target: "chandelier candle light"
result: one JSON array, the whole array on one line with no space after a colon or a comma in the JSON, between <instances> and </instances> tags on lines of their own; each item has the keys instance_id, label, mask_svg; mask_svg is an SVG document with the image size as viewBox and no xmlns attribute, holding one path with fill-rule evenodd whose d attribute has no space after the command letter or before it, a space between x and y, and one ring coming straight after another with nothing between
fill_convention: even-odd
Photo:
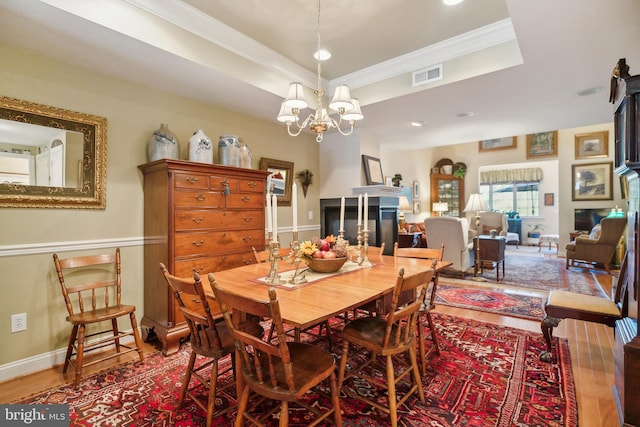
<instances>
[{"instance_id":1,"label":"chandelier candle light","mask_svg":"<svg viewBox=\"0 0 640 427\"><path fill-rule=\"evenodd\" d=\"M315 110L300 123L300 110L307 108L310 104L305 100L303 83L297 82L290 83L288 95L282 103L276 120L286 124L289 135L298 136L306 126L317 134L316 141L321 143L324 132L332 128L336 128L340 134L347 136L353 132L356 121L363 119L358 98L351 98L349 88L345 85L340 85L336 87L333 98L329 104L329 108L338 113L338 120L331 117L328 111L323 105L323 98L326 93L322 87L321 66L321 61L330 58L330 53L321 50L320 23L320 0L317 1L317 51L315 55L317 62L317 87L314 91L315 97ZM349 128L344 130L340 127L343 121L349 123Z\"/></svg>"}]
</instances>

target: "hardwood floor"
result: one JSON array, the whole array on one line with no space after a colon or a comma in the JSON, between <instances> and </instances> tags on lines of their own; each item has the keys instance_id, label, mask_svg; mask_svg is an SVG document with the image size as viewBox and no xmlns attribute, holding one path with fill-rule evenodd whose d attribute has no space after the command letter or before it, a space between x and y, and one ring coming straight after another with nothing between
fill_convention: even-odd
<instances>
[{"instance_id":1,"label":"hardwood floor","mask_svg":"<svg viewBox=\"0 0 640 427\"><path fill-rule=\"evenodd\" d=\"M578 405L579 423L580 427L608 427L619 426L618 414L612 391L614 380L614 358L613 354L614 340L613 329L602 325L568 319L562 321L554 331L554 336L567 338L569 342ZM73 373L62 374L61 366L0 383L0 403L6 403L73 380ZM436 308L437 312L518 328L534 332L540 332L540 322L533 321L450 307L440 305ZM137 355L126 355L120 359L113 359L86 370L85 374L101 370L126 360L135 360ZM611 286L610 276L603 274L595 274L604 291L610 292ZM150 353L158 349L152 342L144 345L145 353Z\"/></svg>"}]
</instances>

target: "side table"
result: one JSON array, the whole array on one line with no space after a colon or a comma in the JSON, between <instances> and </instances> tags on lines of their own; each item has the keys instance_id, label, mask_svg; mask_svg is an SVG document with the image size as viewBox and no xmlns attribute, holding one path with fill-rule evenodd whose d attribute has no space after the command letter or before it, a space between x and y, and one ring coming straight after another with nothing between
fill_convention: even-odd
<instances>
[{"instance_id":1,"label":"side table","mask_svg":"<svg viewBox=\"0 0 640 427\"><path fill-rule=\"evenodd\" d=\"M481 235L474 238L474 248L479 248L479 253L474 255L474 274L477 275L479 268L481 275L484 271L485 263L496 268L497 281L500 281L500 264L502 264L503 279L505 275L505 251L506 241L505 237L499 236L493 237ZM475 239L480 239L477 242Z\"/></svg>"},{"instance_id":2,"label":"side table","mask_svg":"<svg viewBox=\"0 0 640 427\"><path fill-rule=\"evenodd\" d=\"M398 233L398 248L404 248L419 247L420 243L420 239L422 235L422 232L414 232L410 233Z\"/></svg>"}]
</instances>

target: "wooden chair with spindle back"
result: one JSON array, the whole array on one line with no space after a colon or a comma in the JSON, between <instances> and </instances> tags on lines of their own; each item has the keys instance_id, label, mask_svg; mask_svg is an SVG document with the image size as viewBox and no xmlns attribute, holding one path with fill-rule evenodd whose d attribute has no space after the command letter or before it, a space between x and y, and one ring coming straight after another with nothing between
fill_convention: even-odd
<instances>
[{"instance_id":1,"label":"wooden chair with spindle back","mask_svg":"<svg viewBox=\"0 0 640 427\"><path fill-rule=\"evenodd\" d=\"M83 368L130 352L138 352L140 361L145 362L135 314L135 306L122 304L121 299L121 260L120 249L116 248L115 253L74 257L62 259L56 254L52 254L55 267L68 313L66 320L73 325L68 344L63 370L65 374L70 364L75 364L75 386L79 384ZM103 348L111 344L115 344L116 352L101 356L90 362L84 360L85 353ZM103 323L101 322L111 322L111 329L86 333L87 325ZM118 327L118 318L129 316L132 330L127 332L121 332ZM111 332L109 336L101 337L89 344L85 343L89 338ZM126 337L133 337L134 341L132 345L121 342ZM91 281L86 281L89 276Z\"/></svg>"},{"instance_id":2,"label":"wooden chair with spindle back","mask_svg":"<svg viewBox=\"0 0 640 427\"><path fill-rule=\"evenodd\" d=\"M432 281L432 285L428 291L425 299L425 303L421 308L421 317L426 317L430 331L436 354L440 355L438 340L431 313L431 310L435 309L435 300L439 276L437 271L433 276ZM394 257L404 257L426 259L438 261L442 261L444 256L444 243L438 248L399 248L397 241L394 246ZM418 341L422 371L424 376L426 373L426 352L422 326L418 328Z\"/></svg>"},{"instance_id":3,"label":"wooden chair with spindle back","mask_svg":"<svg viewBox=\"0 0 640 427\"><path fill-rule=\"evenodd\" d=\"M217 389L217 378L234 369L234 338L222 320L220 307L216 304L209 304L199 275L196 271L193 278L179 278L170 274L164 265L160 262L160 268L174 296L190 330L190 337L191 353L183 381L178 404L179 409L188 395L206 414L206 427L211 427L215 411L216 392L221 392L229 388L235 387L235 382L231 381L223 387ZM242 326L245 333L262 338L264 331L260 325L254 322L245 322ZM219 371L219 360L230 354L231 362L225 370ZM199 383L209 390L208 397L206 402L199 396ZM198 355L210 359L196 367L195 365ZM216 415L222 415L234 406L228 406L219 411ZM194 387L189 387L192 378L197 381ZM210 372L208 377L204 375L209 368Z\"/></svg>"},{"instance_id":4,"label":"wooden chair with spindle back","mask_svg":"<svg viewBox=\"0 0 640 427\"><path fill-rule=\"evenodd\" d=\"M236 348L240 353L240 365L245 383L239 402L236 426L244 425L245 418L256 425L263 425L264 417L271 417L273 411L269 411L260 418L250 413L248 406L249 398L252 392L260 396L259 402L252 403L253 409L265 400L280 401L279 426L288 426L289 412L289 403L296 403L315 415L315 420L306 425L316 425L333 415L334 424L341 427L342 421L335 372L335 361L332 354L318 346L307 343L288 341L283 325L280 308L275 288L268 288L268 299L260 300L237 294L221 288L217 283L214 274L209 272L209 281L220 304L228 327L232 332L236 340ZM246 333L236 328L232 318L233 311L271 319L275 325L276 337L273 341L267 341ZM302 400L303 396L312 388L321 393L320 383L328 380L332 407L324 412Z\"/></svg>"},{"instance_id":5,"label":"wooden chair with spindle back","mask_svg":"<svg viewBox=\"0 0 640 427\"><path fill-rule=\"evenodd\" d=\"M373 386L387 390L387 406L358 393L355 397L388 414L393 427L397 427L397 407L405 402L416 391L420 399L424 403L424 395L416 353L416 327L427 288L434 274L434 269L428 269L412 275L405 276L404 268L399 270L389 309L384 316L361 317L350 322L343 328L343 348L339 366L338 383L340 389L345 380L353 376L361 378ZM375 371L375 360L378 355L386 358L386 382L381 381ZM413 376L413 382L403 396L397 397L397 386L400 381ZM403 353L409 353L409 365L404 369L395 369L400 365L405 364L404 359L396 356ZM406 298L407 293L414 296L401 304L401 295ZM349 357L350 345L354 345L358 349ZM369 352L370 357L360 358L360 354ZM349 362L349 372L345 369Z\"/></svg>"}]
</instances>

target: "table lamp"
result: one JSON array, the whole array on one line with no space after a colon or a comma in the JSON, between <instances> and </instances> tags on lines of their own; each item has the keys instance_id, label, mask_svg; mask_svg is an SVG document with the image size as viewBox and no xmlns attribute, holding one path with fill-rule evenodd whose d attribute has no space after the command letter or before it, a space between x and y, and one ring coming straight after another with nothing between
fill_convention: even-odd
<instances>
[{"instance_id":1,"label":"table lamp","mask_svg":"<svg viewBox=\"0 0 640 427\"><path fill-rule=\"evenodd\" d=\"M398 197L399 199L398 209L399 213L398 224L400 230L405 231L406 220L404 215L404 211L411 211L411 207L408 200L407 196L402 195Z\"/></svg>"},{"instance_id":2,"label":"table lamp","mask_svg":"<svg viewBox=\"0 0 640 427\"><path fill-rule=\"evenodd\" d=\"M432 207L432 211L436 212L438 216L442 216L445 214L444 213L448 211L448 203L446 202L435 202Z\"/></svg>"},{"instance_id":3,"label":"table lamp","mask_svg":"<svg viewBox=\"0 0 640 427\"><path fill-rule=\"evenodd\" d=\"M481 194L475 193L470 195L468 202L463 212L476 212L475 219L475 223L476 229L477 231L479 226L480 220L480 211L484 211L489 210ZM474 275L473 280L479 281L483 281L487 280L479 276L480 250L480 240L478 236L474 237L475 245L474 249L475 255L475 260Z\"/></svg>"}]
</instances>

